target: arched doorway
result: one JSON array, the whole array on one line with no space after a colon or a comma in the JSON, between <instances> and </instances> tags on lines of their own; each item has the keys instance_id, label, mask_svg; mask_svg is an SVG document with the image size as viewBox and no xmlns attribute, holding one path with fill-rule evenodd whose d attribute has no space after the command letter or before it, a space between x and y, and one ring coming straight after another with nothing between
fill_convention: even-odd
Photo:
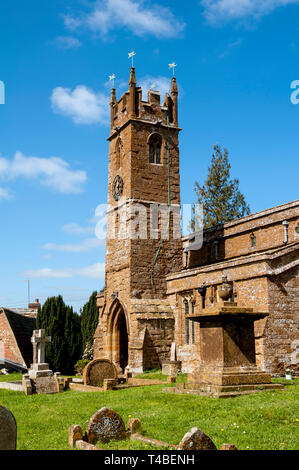
<instances>
[{"instance_id":1,"label":"arched doorway","mask_svg":"<svg viewBox=\"0 0 299 470\"><path fill-rule=\"evenodd\" d=\"M113 304L113 306L111 310L109 326L110 334L109 333L110 341L110 346L111 358L114 363L123 373L125 368L128 364L128 329L126 315L124 310L122 306L118 300Z\"/></svg>"},{"instance_id":2,"label":"arched doorway","mask_svg":"<svg viewBox=\"0 0 299 470\"><path fill-rule=\"evenodd\" d=\"M126 319L124 312L123 311L119 318L119 364L123 372L125 368L128 364L128 337Z\"/></svg>"}]
</instances>

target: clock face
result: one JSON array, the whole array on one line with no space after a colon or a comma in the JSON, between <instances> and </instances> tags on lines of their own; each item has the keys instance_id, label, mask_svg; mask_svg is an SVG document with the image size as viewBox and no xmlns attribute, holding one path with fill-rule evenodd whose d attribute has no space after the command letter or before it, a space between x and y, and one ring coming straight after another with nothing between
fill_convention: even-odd
<instances>
[{"instance_id":1,"label":"clock face","mask_svg":"<svg viewBox=\"0 0 299 470\"><path fill-rule=\"evenodd\" d=\"M117 201L119 200L123 192L123 181L121 177L122 176L117 175L114 179L112 187L112 192L113 198Z\"/></svg>"}]
</instances>

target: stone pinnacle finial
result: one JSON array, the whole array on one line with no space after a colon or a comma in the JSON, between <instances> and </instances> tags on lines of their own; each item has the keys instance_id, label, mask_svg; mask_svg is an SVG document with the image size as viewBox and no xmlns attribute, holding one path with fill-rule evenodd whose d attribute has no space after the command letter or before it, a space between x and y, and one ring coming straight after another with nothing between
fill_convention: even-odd
<instances>
[{"instance_id":1,"label":"stone pinnacle finial","mask_svg":"<svg viewBox=\"0 0 299 470\"><path fill-rule=\"evenodd\" d=\"M129 117L131 118L135 118L136 116L136 85L135 68L132 66L130 70L130 75L129 88L130 92L129 101Z\"/></svg>"},{"instance_id":2,"label":"stone pinnacle finial","mask_svg":"<svg viewBox=\"0 0 299 470\"><path fill-rule=\"evenodd\" d=\"M172 78L171 93L172 95L177 94L178 94L178 88L176 78L174 75Z\"/></svg>"},{"instance_id":3,"label":"stone pinnacle finial","mask_svg":"<svg viewBox=\"0 0 299 470\"><path fill-rule=\"evenodd\" d=\"M132 85L136 86L135 68L136 67L131 67L130 72L130 78L129 83L130 87Z\"/></svg>"},{"instance_id":4,"label":"stone pinnacle finial","mask_svg":"<svg viewBox=\"0 0 299 470\"><path fill-rule=\"evenodd\" d=\"M112 104L116 103L116 92L115 88L112 88L111 91L111 95L110 104Z\"/></svg>"}]
</instances>

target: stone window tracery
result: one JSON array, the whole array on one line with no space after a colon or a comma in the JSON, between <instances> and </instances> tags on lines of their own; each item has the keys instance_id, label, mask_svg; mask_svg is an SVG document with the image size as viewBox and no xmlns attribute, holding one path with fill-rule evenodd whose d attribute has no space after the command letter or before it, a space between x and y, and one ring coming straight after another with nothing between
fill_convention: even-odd
<instances>
[{"instance_id":1,"label":"stone window tracery","mask_svg":"<svg viewBox=\"0 0 299 470\"><path fill-rule=\"evenodd\" d=\"M194 322L188 318L185 317L185 344L195 344L195 335ZM184 312L186 316L190 313L194 313L195 309L195 303L194 299L190 296L188 296L183 299L184 308ZM190 325L191 327L191 336L190 333Z\"/></svg>"},{"instance_id":2,"label":"stone window tracery","mask_svg":"<svg viewBox=\"0 0 299 470\"><path fill-rule=\"evenodd\" d=\"M161 164L161 157L162 139L160 135L158 134L152 134L149 140L149 162L152 164Z\"/></svg>"}]
</instances>

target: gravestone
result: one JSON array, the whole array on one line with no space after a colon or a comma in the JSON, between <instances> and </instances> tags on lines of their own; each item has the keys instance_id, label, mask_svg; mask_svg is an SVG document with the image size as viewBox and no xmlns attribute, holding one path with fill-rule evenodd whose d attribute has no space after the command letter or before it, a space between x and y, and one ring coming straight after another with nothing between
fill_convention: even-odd
<instances>
[{"instance_id":1,"label":"gravestone","mask_svg":"<svg viewBox=\"0 0 299 470\"><path fill-rule=\"evenodd\" d=\"M51 337L47 336L44 329L34 330L31 340L33 347L33 363L28 373L22 377L23 390L26 395L33 394L31 393L45 394L62 392L64 389L64 381L59 372L53 374L53 371L49 369L49 364L45 362L45 349L46 343L51 342Z\"/></svg>"},{"instance_id":2,"label":"gravestone","mask_svg":"<svg viewBox=\"0 0 299 470\"><path fill-rule=\"evenodd\" d=\"M222 445L220 450L238 450L236 446L233 444L224 444Z\"/></svg>"},{"instance_id":3,"label":"gravestone","mask_svg":"<svg viewBox=\"0 0 299 470\"><path fill-rule=\"evenodd\" d=\"M114 411L105 407L103 407L94 414L89 421L86 429L86 433L85 437L90 444L96 444L99 440L104 443L108 443L111 439L119 440L126 439L127 433L124 423L121 417Z\"/></svg>"},{"instance_id":4,"label":"gravestone","mask_svg":"<svg viewBox=\"0 0 299 470\"><path fill-rule=\"evenodd\" d=\"M88 365L84 368L83 375L84 385L86 385L102 387L105 379L112 379L117 380L117 372L116 368L112 362L108 360L104 359L96 359L86 364Z\"/></svg>"},{"instance_id":5,"label":"gravestone","mask_svg":"<svg viewBox=\"0 0 299 470\"><path fill-rule=\"evenodd\" d=\"M178 450L217 450L216 446L210 438L202 431L198 428L194 427L188 432L185 435L178 446Z\"/></svg>"},{"instance_id":6,"label":"gravestone","mask_svg":"<svg viewBox=\"0 0 299 470\"><path fill-rule=\"evenodd\" d=\"M140 419L136 418L130 418L128 422L128 429L131 434L134 434L140 431L141 426L141 422Z\"/></svg>"},{"instance_id":7,"label":"gravestone","mask_svg":"<svg viewBox=\"0 0 299 470\"><path fill-rule=\"evenodd\" d=\"M68 442L70 446L71 447L73 448L78 440L82 440L83 438L83 434L82 429L80 425L73 425L71 426L70 426L68 434Z\"/></svg>"},{"instance_id":8,"label":"gravestone","mask_svg":"<svg viewBox=\"0 0 299 470\"><path fill-rule=\"evenodd\" d=\"M163 375L172 376L176 376L181 370L181 361L177 361L176 347L176 343L172 341L171 345L170 356L170 361L164 362L162 364L162 373Z\"/></svg>"},{"instance_id":9,"label":"gravestone","mask_svg":"<svg viewBox=\"0 0 299 470\"><path fill-rule=\"evenodd\" d=\"M46 330L41 329L39 330L35 330L33 331L33 335L31 339L31 341L33 345L33 363L45 363L45 347L46 343L51 342L51 338L50 336L46 336L45 331Z\"/></svg>"},{"instance_id":10,"label":"gravestone","mask_svg":"<svg viewBox=\"0 0 299 470\"><path fill-rule=\"evenodd\" d=\"M45 330L42 329L38 330L34 330L32 336L31 341L33 345L33 363L29 372L29 377L32 381L38 378L43 378L53 376L53 371L49 369L49 364L45 362L45 349L46 343L51 342L51 337L45 335Z\"/></svg>"},{"instance_id":11,"label":"gravestone","mask_svg":"<svg viewBox=\"0 0 299 470\"><path fill-rule=\"evenodd\" d=\"M0 450L16 450L17 436L17 426L16 421L12 413L6 408L0 405Z\"/></svg>"}]
</instances>

